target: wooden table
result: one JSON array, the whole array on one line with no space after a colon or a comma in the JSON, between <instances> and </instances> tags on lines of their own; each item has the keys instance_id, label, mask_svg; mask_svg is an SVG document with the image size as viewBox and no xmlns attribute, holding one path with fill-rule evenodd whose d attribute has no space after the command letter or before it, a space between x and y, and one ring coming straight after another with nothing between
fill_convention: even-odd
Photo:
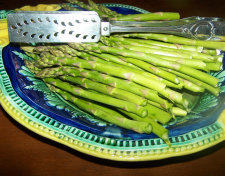
<instances>
[{"instance_id":1,"label":"wooden table","mask_svg":"<svg viewBox=\"0 0 225 176\"><path fill-rule=\"evenodd\" d=\"M158 161L140 162L118 162L105 160L89 156L70 149L62 145L42 137L28 130L16 122L0 107L0 176L7 176L16 175L14 176L25 175L33 176L40 175L61 175L65 176L76 175L82 176L83 175L114 175L118 176L125 175L130 176L143 175L158 176L162 175L185 176L199 175L210 176L225 176L225 142L219 144L213 147L198 153L182 157L166 159ZM152 12L161 11L175 11L180 12L181 16L184 17L197 15L202 16L213 16L225 18L225 0L200 0L196 1L192 0L151 0L100 0L97 2L108 2L128 4L143 8ZM12 9L20 7L24 5L35 5L38 3L61 3L64 1L56 0L42 0L36 1L16 0L8 0L6 1L0 0L0 5L1 9Z\"/></svg>"}]
</instances>

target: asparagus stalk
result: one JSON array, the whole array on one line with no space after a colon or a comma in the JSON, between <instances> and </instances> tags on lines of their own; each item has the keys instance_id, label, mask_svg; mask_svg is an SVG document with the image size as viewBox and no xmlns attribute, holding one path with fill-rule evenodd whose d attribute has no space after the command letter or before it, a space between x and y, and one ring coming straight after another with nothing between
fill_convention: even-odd
<instances>
[{"instance_id":1,"label":"asparagus stalk","mask_svg":"<svg viewBox=\"0 0 225 176\"><path fill-rule=\"evenodd\" d=\"M91 51L87 53L83 52L80 52L68 46L64 45L59 45L61 46L57 46L54 48L61 50L62 52L70 55L70 57L73 56L78 56L83 58L87 60L99 61L101 62L103 61L98 58L100 58L106 61L115 62L109 64L120 67L128 66L130 66L125 68L136 72L137 72L140 74L147 76L153 79L155 79L165 84L169 87L180 89L183 87L183 84L178 84L179 80L177 79L175 79L176 83L175 84L167 80L157 76L148 72L140 71L141 69L133 64L125 62L121 59L115 56L108 54L100 54L92 52ZM48 65L54 65L54 62L51 61L54 59L45 59L46 57L45 55L43 59L39 61L37 66L41 67L45 67ZM123 64L121 65L118 65L113 63L116 63ZM131 69L133 68L137 68L135 69ZM66 54L65 57L67 57ZM131 67L133 67L132 68L128 68ZM91 54L88 54L89 53ZM96 56L98 57L95 57ZM168 75L169 77L169 74Z\"/></svg>"},{"instance_id":2,"label":"asparagus stalk","mask_svg":"<svg viewBox=\"0 0 225 176\"><path fill-rule=\"evenodd\" d=\"M178 75L180 77L190 81L191 82L192 82L197 85L199 85L199 86L204 88L213 94L213 95L218 96L220 89L218 87L214 87L210 85L205 82L203 82L190 76L174 70L170 69L166 69L166 70Z\"/></svg>"},{"instance_id":3,"label":"asparagus stalk","mask_svg":"<svg viewBox=\"0 0 225 176\"><path fill-rule=\"evenodd\" d=\"M190 59L192 56L187 56L187 58L177 57L180 55L176 53L179 51L174 50L175 56L170 55L166 55L166 53L169 54L167 51L171 52L171 49L165 50L163 51L166 51L162 53L162 47L158 46L151 45L147 45L132 43L125 41L127 42L116 42L117 45L126 47L126 48L137 51L142 51L147 53L151 53L157 57L159 57L159 58L171 61L174 61L184 65L187 66L197 69L203 70L204 71L215 70L216 68L206 65L208 64L203 61L204 60L208 62L212 61L211 60L207 59L200 60L196 59ZM122 44L130 44L135 46L135 47L135 48L130 47L125 45L125 46ZM155 49L157 50L151 50L151 48ZM114 45L110 45L108 46L112 46ZM139 46L139 48L136 47L137 46ZM216 59L215 57L212 59ZM165 55L160 55L163 54ZM188 54L190 55L190 53Z\"/></svg>"},{"instance_id":4,"label":"asparagus stalk","mask_svg":"<svg viewBox=\"0 0 225 176\"><path fill-rule=\"evenodd\" d=\"M60 79L50 78L44 78L43 80L47 83L48 83L57 87L60 89L67 91L75 95L76 96L78 96L92 100L105 104L111 105L111 106L123 109L127 111L132 112L139 115L139 116L143 117L147 116L148 112L145 108L136 104L132 103L122 100L114 98L110 96L98 93L97 93L87 90L81 88L70 84L66 82L61 81Z\"/></svg>"},{"instance_id":5,"label":"asparagus stalk","mask_svg":"<svg viewBox=\"0 0 225 176\"><path fill-rule=\"evenodd\" d=\"M141 74L160 81L161 82L166 84L167 86L181 89L184 86L181 84L179 84L179 81L175 75L165 71L150 64L143 61L131 58L126 58L121 56L117 57L114 56L109 54L100 54L91 52L92 54L110 62L116 62L114 63L109 63L112 65L121 67L122 66L117 63L124 65L122 67L126 66L125 68L135 72L137 72ZM100 61L99 58L93 57L94 56L89 56L84 59L90 58L90 60L99 61ZM148 71L149 72L141 71L144 70Z\"/></svg>"},{"instance_id":6,"label":"asparagus stalk","mask_svg":"<svg viewBox=\"0 0 225 176\"><path fill-rule=\"evenodd\" d=\"M37 54L29 52L25 52L27 56L31 57L32 58L34 59L32 60L37 60L41 57Z\"/></svg>"},{"instance_id":7,"label":"asparagus stalk","mask_svg":"<svg viewBox=\"0 0 225 176\"><path fill-rule=\"evenodd\" d=\"M49 52L49 49L53 47L51 46L48 45L44 46L35 46L33 49L34 54L35 53L48 52Z\"/></svg>"},{"instance_id":8,"label":"asparagus stalk","mask_svg":"<svg viewBox=\"0 0 225 176\"><path fill-rule=\"evenodd\" d=\"M127 80L131 80L137 83L153 89L156 90L160 90L165 88L167 86L166 85L162 83L148 77L121 67L116 67L110 64L105 63L101 62L93 61L88 61L74 57L65 58L57 57L49 57L51 58L45 57L47 58L42 58L42 60L38 60L40 66L41 65L48 65L51 63L53 63L53 65L60 65L75 66L81 68L91 69L105 73L122 78Z\"/></svg>"},{"instance_id":9,"label":"asparagus stalk","mask_svg":"<svg viewBox=\"0 0 225 176\"><path fill-rule=\"evenodd\" d=\"M125 62L117 57L109 54L99 54L92 52L87 52L89 53L83 52L81 52L74 49L67 45L59 45L61 46L56 46L56 48L60 50L64 53L66 53L72 56L78 56L83 58L87 60L95 60L100 61L100 59L98 58L100 58L106 61L117 63L119 64L128 66L133 67L139 69L139 68L131 64L129 64ZM94 57L95 56L97 57Z\"/></svg>"},{"instance_id":10,"label":"asparagus stalk","mask_svg":"<svg viewBox=\"0 0 225 176\"><path fill-rule=\"evenodd\" d=\"M106 40L113 41L118 43L121 45L126 46L127 44L127 48L137 51L145 52L159 55L170 56L182 58L193 59L197 59L205 61L211 61L215 60L214 56L210 55L209 55L195 51L189 51L181 49L168 48L149 44L146 42L136 42L132 40L126 38L118 37L111 37L104 40Z\"/></svg>"},{"instance_id":11,"label":"asparagus stalk","mask_svg":"<svg viewBox=\"0 0 225 176\"><path fill-rule=\"evenodd\" d=\"M124 21L144 21L161 20L175 20L180 18L180 17L179 13L169 12L158 12L154 13L138 14L134 14L118 16L111 18L111 20Z\"/></svg>"},{"instance_id":12,"label":"asparagus stalk","mask_svg":"<svg viewBox=\"0 0 225 176\"><path fill-rule=\"evenodd\" d=\"M169 110L172 115L173 119L174 118L177 116L186 116L187 115L187 111L181 108L177 107L173 106L175 107L171 107ZM162 108L159 103L152 101L148 100L148 104L152 105L161 109L162 109ZM160 120L159 122L161 123Z\"/></svg>"},{"instance_id":13,"label":"asparagus stalk","mask_svg":"<svg viewBox=\"0 0 225 176\"><path fill-rule=\"evenodd\" d=\"M89 4L88 5L80 1L76 0L66 0L70 3L76 5L84 9L92 11L96 11L100 17L108 17L108 15L104 13L98 8L97 4L96 4L92 1L89 0Z\"/></svg>"},{"instance_id":14,"label":"asparagus stalk","mask_svg":"<svg viewBox=\"0 0 225 176\"><path fill-rule=\"evenodd\" d=\"M157 55L169 56L181 58L191 59L195 59L202 60L207 62L211 62L215 60L215 58L213 56L197 52L191 51L193 52L185 51L180 51L182 50L177 51L174 49L162 49L164 48L159 49L155 49L147 46L148 47L142 46L125 45L121 45L126 48L134 51L138 51L142 52L149 53Z\"/></svg>"},{"instance_id":15,"label":"asparagus stalk","mask_svg":"<svg viewBox=\"0 0 225 176\"><path fill-rule=\"evenodd\" d=\"M93 56L95 56L109 62L111 62L119 64L124 65L135 68L141 70L141 69L133 64L125 62L124 60L116 56L109 54L104 53L100 54L93 52L88 52Z\"/></svg>"},{"instance_id":16,"label":"asparagus stalk","mask_svg":"<svg viewBox=\"0 0 225 176\"><path fill-rule=\"evenodd\" d=\"M205 64L208 66L206 67L210 69L207 70L214 71L220 71L222 69L223 65L223 63L221 62L210 62Z\"/></svg>"},{"instance_id":17,"label":"asparagus stalk","mask_svg":"<svg viewBox=\"0 0 225 176\"><path fill-rule=\"evenodd\" d=\"M134 58L142 60L150 63L156 66L158 66L173 69L191 76L198 79L202 81L204 81L213 86L217 86L218 80L218 79L203 72L180 64L175 62L164 60L159 58L154 55L147 53L132 51L128 49L122 48L117 48L105 46L100 46L97 44L90 44L92 45L84 44L79 44L78 49L83 48L83 49L92 50L100 53L104 52L113 54L117 55L121 55L121 56ZM70 44L71 47L75 47L78 45L73 43L74 44Z\"/></svg>"},{"instance_id":18,"label":"asparagus stalk","mask_svg":"<svg viewBox=\"0 0 225 176\"><path fill-rule=\"evenodd\" d=\"M84 78L85 79L83 79L79 77L65 76L61 76L60 78L66 81L70 81L71 82L82 86L89 89L93 89L94 90L102 93L107 94L116 98L117 98L141 105L146 105L145 107L148 111L148 115L163 124L165 124L171 119L171 115L169 113L162 110L149 104L147 106L147 100L134 94L127 92L129 91L124 91L121 89L116 88L92 81Z\"/></svg>"},{"instance_id":19,"label":"asparagus stalk","mask_svg":"<svg viewBox=\"0 0 225 176\"><path fill-rule=\"evenodd\" d=\"M139 96L130 92L114 87L106 85L101 83L95 82L86 78L77 77L69 76L60 76L60 79L73 83L78 84L78 85L88 89L91 89L104 94L109 95L113 97L137 104L138 105L144 106L147 104L147 100L142 97Z\"/></svg>"},{"instance_id":20,"label":"asparagus stalk","mask_svg":"<svg viewBox=\"0 0 225 176\"><path fill-rule=\"evenodd\" d=\"M170 74L170 73L159 68L154 66L154 65L148 63L140 60L126 57L123 57L122 59L127 62L131 63L145 70L158 76L168 80L176 84L180 83L179 82L179 81L176 75L172 74Z\"/></svg>"},{"instance_id":21,"label":"asparagus stalk","mask_svg":"<svg viewBox=\"0 0 225 176\"><path fill-rule=\"evenodd\" d=\"M95 11L99 11L99 7L98 6L94 1L90 0L88 0L88 3L90 7L93 7L91 8Z\"/></svg>"},{"instance_id":22,"label":"asparagus stalk","mask_svg":"<svg viewBox=\"0 0 225 176\"><path fill-rule=\"evenodd\" d=\"M165 72L161 71L164 69L161 69L145 62L136 59L119 56L120 59L121 57L121 60L131 63L134 65L138 66L143 69L153 73L156 73L154 74L160 76L163 78L170 80L171 82L169 82L163 79L160 79L160 81L164 83L169 87L171 87L179 89L183 88L183 87L189 90L196 92L203 92L204 90L204 89L186 80L179 78L176 77L176 76L168 74L170 72ZM111 56L116 57L112 55L100 54L96 54L97 56L102 57L103 57ZM144 74L147 76L157 79L159 79L151 75L145 73L141 73ZM211 70L215 70L216 68L214 69L215 65L214 63L212 68L211 66ZM173 82L176 84L170 83L172 82ZM179 84L176 83L178 83L179 81ZM116 58L118 58L117 56ZM103 56L100 56L101 55Z\"/></svg>"},{"instance_id":23,"label":"asparagus stalk","mask_svg":"<svg viewBox=\"0 0 225 176\"><path fill-rule=\"evenodd\" d=\"M103 14L108 17L110 17L115 16L113 17L117 16L119 16L123 15L118 13L114 11L113 11L106 7L101 4L97 4L91 0L88 0L89 6L92 7L93 10L98 11L99 11Z\"/></svg>"},{"instance_id":24,"label":"asparagus stalk","mask_svg":"<svg viewBox=\"0 0 225 176\"><path fill-rule=\"evenodd\" d=\"M76 0L66 0L70 3L73 4L85 9L90 10L91 10L91 7L84 3L80 1Z\"/></svg>"},{"instance_id":25,"label":"asparagus stalk","mask_svg":"<svg viewBox=\"0 0 225 176\"><path fill-rule=\"evenodd\" d=\"M207 63L201 60L193 59L187 59L176 57L171 56L157 55L157 57L158 57L165 60L176 62L185 66L191 67L192 68L201 70L206 71L212 70L211 69L211 67L208 67Z\"/></svg>"},{"instance_id":26,"label":"asparagus stalk","mask_svg":"<svg viewBox=\"0 0 225 176\"><path fill-rule=\"evenodd\" d=\"M172 108L171 109L171 113L175 115L176 116L183 116L183 117L187 115L187 111L184 110L178 107L174 107Z\"/></svg>"},{"instance_id":27,"label":"asparagus stalk","mask_svg":"<svg viewBox=\"0 0 225 176\"><path fill-rule=\"evenodd\" d=\"M94 70L109 74L110 75L119 77L124 79L129 80L147 87L154 90L158 91L159 93L165 97L170 99L170 100L178 103L182 105L186 103L182 98L182 94L178 92L173 91L168 88L164 88L166 87L166 85L156 80L141 74L122 67L117 66L117 67L107 63L92 61L87 61L82 59L76 58L65 58L61 59L60 57L55 57L50 59L52 63L53 61L55 65L62 65L75 66L81 68L85 68ZM49 60L49 58L45 58L45 64L47 63L46 60Z\"/></svg>"},{"instance_id":28,"label":"asparagus stalk","mask_svg":"<svg viewBox=\"0 0 225 176\"><path fill-rule=\"evenodd\" d=\"M137 60L135 65L135 61L133 62L125 62L125 60L123 56L116 57L110 54L101 54L90 52L90 53L94 55L94 56L89 55L83 56L81 57L87 60L98 61L102 62L107 61L112 65L116 67L123 67L133 72L136 72L140 74L151 78L161 82L165 84L166 86L179 89L183 88L183 84L179 82L179 79L176 79L176 76L169 74L164 74L165 78L167 78L168 79L164 79L162 75L160 78L161 72L157 72L157 70L153 70L154 65L153 67L151 67L151 72L156 72L156 74L153 74L149 72L143 71L142 64L137 64L141 60ZM150 68L144 67L149 70ZM100 58L104 59L102 60L98 59ZM95 56L99 56L97 57L93 57ZM172 81L169 80L171 79ZM134 58L133 60L135 60Z\"/></svg>"},{"instance_id":29,"label":"asparagus stalk","mask_svg":"<svg viewBox=\"0 0 225 176\"><path fill-rule=\"evenodd\" d=\"M166 48L170 48L180 50L180 49L190 51L194 51L201 52L203 51L203 47L201 46L197 46L183 45L170 43L162 42L154 40L147 39L149 40L134 38L124 38L119 36L115 36L115 37L122 38L125 40L126 40L131 43L133 42L135 43L148 45L161 47Z\"/></svg>"},{"instance_id":30,"label":"asparagus stalk","mask_svg":"<svg viewBox=\"0 0 225 176\"><path fill-rule=\"evenodd\" d=\"M146 117L147 118L142 118L132 113L129 113L125 111L121 110L120 111L129 117L137 121L147 122L151 124L152 128L152 132L162 139L164 140L164 142L170 146L170 143L168 135L169 131L165 128L159 124L155 121L150 118Z\"/></svg>"},{"instance_id":31,"label":"asparagus stalk","mask_svg":"<svg viewBox=\"0 0 225 176\"><path fill-rule=\"evenodd\" d=\"M69 57L71 56L66 53L63 53L63 52L59 50L54 48L50 48L49 51L51 54L57 57Z\"/></svg>"},{"instance_id":32,"label":"asparagus stalk","mask_svg":"<svg viewBox=\"0 0 225 176\"><path fill-rule=\"evenodd\" d=\"M26 67L33 73L37 73L42 69L40 69L36 67L35 66L35 62L27 60L24 60Z\"/></svg>"},{"instance_id":33,"label":"asparagus stalk","mask_svg":"<svg viewBox=\"0 0 225 176\"><path fill-rule=\"evenodd\" d=\"M20 46L20 49L24 51L29 53L33 53L35 48L34 46Z\"/></svg>"},{"instance_id":34,"label":"asparagus stalk","mask_svg":"<svg viewBox=\"0 0 225 176\"><path fill-rule=\"evenodd\" d=\"M220 51L216 49L203 49L202 52L203 53L210 55L215 56L220 54Z\"/></svg>"},{"instance_id":35,"label":"asparagus stalk","mask_svg":"<svg viewBox=\"0 0 225 176\"><path fill-rule=\"evenodd\" d=\"M71 67L63 66L61 67L47 68L40 71L35 75L38 77L43 78L50 77L54 77L66 75L70 75L75 77L78 76L91 79L92 80L108 85L122 89L138 95L143 97L149 100L159 103L159 104L162 108L167 109L171 108L172 105L166 100L159 97L156 91L152 90L140 85L133 82L114 77L110 76L106 74L100 73L96 71L92 71L84 69L80 69L75 67Z\"/></svg>"},{"instance_id":36,"label":"asparagus stalk","mask_svg":"<svg viewBox=\"0 0 225 176\"><path fill-rule=\"evenodd\" d=\"M121 36L128 37L135 37L147 39L150 39L162 41L172 43L182 44L187 45L198 46L202 46L206 48L213 49L218 49L224 51L225 51L225 42L211 41L196 40L172 35L161 34L143 33L134 33L130 34L125 34Z\"/></svg>"},{"instance_id":37,"label":"asparagus stalk","mask_svg":"<svg viewBox=\"0 0 225 176\"><path fill-rule=\"evenodd\" d=\"M85 111L110 123L114 124L123 128L132 130L139 133L147 133L147 134L151 133L152 128L150 124L145 122L144 123L140 121L136 121L128 119L115 111L91 102L78 98L67 92L54 87L50 86L50 89L57 93L61 95L64 99L73 103L80 108Z\"/></svg>"},{"instance_id":38,"label":"asparagus stalk","mask_svg":"<svg viewBox=\"0 0 225 176\"><path fill-rule=\"evenodd\" d=\"M105 15L106 13L108 17L122 16L122 14L118 13L115 11L111 10L103 5L102 4L98 4L99 11L100 9Z\"/></svg>"},{"instance_id":39,"label":"asparagus stalk","mask_svg":"<svg viewBox=\"0 0 225 176\"><path fill-rule=\"evenodd\" d=\"M193 82L190 81L179 77L178 79L184 83L184 88L186 88L186 89L191 91L194 92L204 92L205 89L202 87L198 85L193 83Z\"/></svg>"},{"instance_id":40,"label":"asparagus stalk","mask_svg":"<svg viewBox=\"0 0 225 176\"><path fill-rule=\"evenodd\" d=\"M162 109L150 104L148 104L144 107L147 109L148 109L148 115L146 117L153 119L154 121L158 121L160 123L165 125L166 124L172 119L172 115L170 113L163 110Z\"/></svg>"}]
</instances>

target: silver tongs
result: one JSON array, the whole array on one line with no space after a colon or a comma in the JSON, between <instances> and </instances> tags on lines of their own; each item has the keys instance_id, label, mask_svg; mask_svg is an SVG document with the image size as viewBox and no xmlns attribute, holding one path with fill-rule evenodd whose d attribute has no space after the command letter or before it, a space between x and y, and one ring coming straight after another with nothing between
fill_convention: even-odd
<instances>
[{"instance_id":1,"label":"silver tongs","mask_svg":"<svg viewBox=\"0 0 225 176\"><path fill-rule=\"evenodd\" d=\"M147 33L145 32L156 33L171 34L201 40L224 40L225 36L225 19L218 18L198 17L191 17L178 20L166 21L144 22L122 21L109 21L100 19L97 13L93 11L43 11L25 11L21 12L13 13L7 16L9 38L10 42L23 43L40 43L83 42L98 42L101 36L108 36L112 33L129 33L138 32Z\"/></svg>"}]
</instances>

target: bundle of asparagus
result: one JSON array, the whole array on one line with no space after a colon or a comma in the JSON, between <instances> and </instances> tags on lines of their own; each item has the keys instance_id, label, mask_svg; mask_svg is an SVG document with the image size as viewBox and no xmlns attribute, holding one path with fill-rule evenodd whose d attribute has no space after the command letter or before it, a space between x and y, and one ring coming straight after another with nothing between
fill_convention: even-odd
<instances>
[{"instance_id":1,"label":"bundle of asparagus","mask_svg":"<svg viewBox=\"0 0 225 176\"><path fill-rule=\"evenodd\" d=\"M52 45L28 46L20 47L35 60L25 60L26 66L34 73L36 77L42 79L49 87L53 91L61 95L64 99L73 103L80 108L89 113L97 117L124 128L133 130L139 133L154 133L169 144L168 130L164 126L177 116L186 116L190 109L192 102L185 96L189 94L197 96L207 91L218 97L220 89L217 87L218 79L208 74L208 72L221 70L223 55L218 52L218 49L225 51L225 42L197 41L170 35L145 33L145 34L134 33L130 34L115 35L110 37L102 37L100 42L96 43L71 43L59 45ZM180 16L168 13L162 18L163 14L159 19L156 16L148 18L148 15L122 15L111 11L107 8L90 1L88 7L84 4L73 0L69 1L75 3L83 8L95 10L102 15L120 20L126 19L133 20L163 20L168 19L168 14L171 15L171 20Z\"/></svg>"}]
</instances>

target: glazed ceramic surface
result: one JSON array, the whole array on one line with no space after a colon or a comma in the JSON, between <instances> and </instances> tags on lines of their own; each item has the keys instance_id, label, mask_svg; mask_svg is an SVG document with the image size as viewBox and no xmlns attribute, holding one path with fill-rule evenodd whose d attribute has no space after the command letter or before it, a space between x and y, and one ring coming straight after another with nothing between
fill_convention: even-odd
<instances>
[{"instance_id":1,"label":"glazed ceramic surface","mask_svg":"<svg viewBox=\"0 0 225 176\"><path fill-rule=\"evenodd\" d=\"M24 60L31 59L15 45L9 44L1 48L0 65L0 76L1 104L12 117L20 123L35 132L41 135L64 144L77 150L94 156L116 160L134 161L147 160L153 160L170 157L183 155L196 152L202 150L218 143L224 140L224 121L225 117L223 112L225 99L225 70L209 73L220 79L219 86L221 89L220 95L216 97L208 93L196 96L192 110L185 118L179 117L167 125L172 146L168 147L164 142L153 134L139 134L129 130L123 129L111 124L105 122L82 111L73 105L65 101L59 96L51 92L43 82L35 77L24 65ZM142 13L146 13L147 11L134 7L120 4L104 4L111 9L123 14ZM7 13L11 13L14 11L0 11L1 19L5 19Z\"/></svg>"}]
</instances>

